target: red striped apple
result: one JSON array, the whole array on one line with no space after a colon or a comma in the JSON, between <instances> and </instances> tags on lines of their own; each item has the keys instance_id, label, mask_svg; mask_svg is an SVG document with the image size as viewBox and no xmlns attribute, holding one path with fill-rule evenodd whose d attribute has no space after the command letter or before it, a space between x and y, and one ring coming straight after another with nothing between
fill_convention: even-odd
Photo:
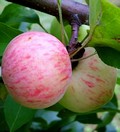
<instances>
[{"instance_id":1,"label":"red striped apple","mask_svg":"<svg viewBox=\"0 0 120 132\"><path fill-rule=\"evenodd\" d=\"M93 56L86 58L87 56L89 56L95 52L95 49L91 47L87 47L86 49L85 47L85 52L83 56L83 58L85 58L87 59L83 59L80 61L79 62L77 66L73 71L72 80L69 87L68 87L67 91L64 96L60 101L60 104L64 106L66 108L72 111L81 113L86 112L88 112L96 109L107 103L113 97L114 89L116 81L117 76L117 72L116 68L109 66L102 62L100 58L99 58L97 54L93 55Z\"/></svg>"},{"instance_id":2,"label":"red striped apple","mask_svg":"<svg viewBox=\"0 0 120 132\"><path fill-rule=\"evenodd\" d=\"M51 35L46 33L33 31L31 31L21 34L13 39L9 44L6 49L3 56L2 63L2 77L5 84L11 96L18 102L23 105L27 107L34 108L45 108L50 106L54 104L60 100L63 96L71 79L72 72L70 59L67 51L65 47L58 39Z\"/></svg>"}]
</instances>

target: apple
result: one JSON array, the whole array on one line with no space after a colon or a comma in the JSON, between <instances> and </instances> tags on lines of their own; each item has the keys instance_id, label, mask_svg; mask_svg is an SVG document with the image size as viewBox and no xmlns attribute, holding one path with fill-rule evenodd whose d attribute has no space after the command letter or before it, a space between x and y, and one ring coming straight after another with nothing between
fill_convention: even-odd
<instances>
[{"instance_id":1,"label":"apple","mask_svg":"<svg viewBox=\"0 0 120 132\"><path fill-rule=\"evenodd\" d=\"M30 32L23 33L14 38L8 45L4 53L2 61L2 76L5 86L6 84L7 89L12 97L18 102L22 105L23 105L30 108L46 108L53 105L61 99L65 93L70 82L72 74L71 63L68 52L67 52L66 48L58 39L51 35L47 33L34 31L28 31Z\"/></svg>"},{"instance_id":2,"label":"apple","mask_svg":"<svg viewBox=\"0 0 120 132\"><path fill-rule=\"evenodd\" d=\"M60 104L64 106L66 108L74 112L82 113L87 112L89 112L98 108L110 101L111 98L113 97L114 89L117 77L117 69L107 65L103 62L102 61L97 54L94 55L90 57L87 57L95 53L95 49L91 47L86 47L83 56L83 58L86 58L80 60L77 66L73 71L72 80L64 96L60 101Z\"/></svg>"}]
</instances>

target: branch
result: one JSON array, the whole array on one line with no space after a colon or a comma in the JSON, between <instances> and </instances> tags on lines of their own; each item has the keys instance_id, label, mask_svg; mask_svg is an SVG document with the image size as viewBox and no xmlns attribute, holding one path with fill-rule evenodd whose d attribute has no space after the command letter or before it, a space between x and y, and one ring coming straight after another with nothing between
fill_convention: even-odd
<instances>
[{"instance_id":1,"label":"branch","mask_svg":"<svg viewBox=\"0 0 120 132\"><path fill-rule=\"evenodd\" d=\"M89 10L87 5L84 5L78 2L76 2L72 0L63 0L62 3L62 12L63 18L69 21L70 22L71 15L76 14L78 14L78 16L81 21L81 23L84 23L88 22ZM28 7L44 12L58 17L59 13L58 15L58 11L57 0L7 0L7 1L22 5Z\"/></svg>"}]
</instances>

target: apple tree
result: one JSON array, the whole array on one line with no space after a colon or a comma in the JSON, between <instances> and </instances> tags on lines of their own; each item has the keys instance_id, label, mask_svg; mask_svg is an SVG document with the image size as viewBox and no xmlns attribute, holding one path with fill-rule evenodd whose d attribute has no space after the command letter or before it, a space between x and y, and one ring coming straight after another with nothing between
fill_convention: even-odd
<instances>
[{"instance_id":1,"label":"apple tree","mask_svg":"<svg viewBox=\"0 0 120 132\"><path fill-rule=\"evenodd\" d=\"M105 0L58 0L50 0L52 1L44 0L1 0L0 3L0 132L51 132L82 132L101 131L106 132L113 131L115 132L120 130L116 122L118 121L120 110L119 98L120 72L120 11L119 7L120 3L119 1Z\"/></svg>"}]
</instances>

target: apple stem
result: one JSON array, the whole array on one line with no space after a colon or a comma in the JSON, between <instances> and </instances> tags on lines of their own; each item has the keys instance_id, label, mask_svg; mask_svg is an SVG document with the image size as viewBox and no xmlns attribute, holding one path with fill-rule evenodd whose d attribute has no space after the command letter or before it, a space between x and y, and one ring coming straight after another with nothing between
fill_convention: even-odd
<instances>
[{"instance_id":1,"label":"apple stem","mask_svg":"<svg viewBox=\"0 0 120 132\"><path fill-rule=\"evenodd\" d=\"M72 34L69 44L69 46L67 47L69 55L71 59L71 60L74 59L78 59L82 57L85 51L84 47L80 50L78 52L78 47L79 49L82 45L82 43L78 42L78 36L79 28L82 24L80 18L79 20L78 14L75 14L71 15L71 17L70 22L72 30ZM78 65L78 61L77 61L71 61L72 65L72 69L73 69Z\"/></svg>"},{"instance_id":2,"label":"apple stem","mask_svg":"<svg viewBox=\"0 0 120 132\"><path fill-rule=\"evenodd\" d=\"M72 29L72 35L69 45L70 50L71 48L75 48L76 44L77 44L78 34L79 28L81 24L81 22L79 18L78 19L78 14L73 14L71 17L71 22L70 22Z\"/></svg>"},{"instance_id":3,"label":"apple stem","mask_svg":"<svg viewBox=\"0 0 120 132\"><path fill-rule=\"evenodd\" d=\"M77 50L78 46L78 36L79 28L82 24L78 16L78 14L75 14L71 15L71 17L70 22L72 30L72 35L69 43L68 50L70 57L73 57L74 52Z\"/></svg>"}]
</instances>

